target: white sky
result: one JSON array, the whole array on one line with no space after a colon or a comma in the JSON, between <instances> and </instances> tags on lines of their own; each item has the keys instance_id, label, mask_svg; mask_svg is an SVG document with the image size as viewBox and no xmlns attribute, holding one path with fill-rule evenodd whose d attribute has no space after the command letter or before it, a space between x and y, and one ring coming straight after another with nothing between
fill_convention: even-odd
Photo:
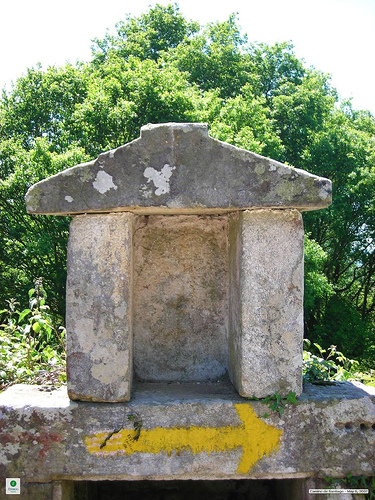
<instances>
[{"instance_id":1,"label":"white sky","mask_svg":"<svg viewBox=\"0 0 375 500\"><path fill-rule=\"evenodd\" d=\"M227 20L231 12L238 12L240 25L251 41L270 43L292 40L296 55L317 69L331 74L333 84L343 98L353 97L354 108L369 109L375 116L375 0L227 0L179 0L180 12L187 18L203 23ZM26 70L40 62L45 70L50 65L62 65L69 60L72 64L79 60L90 60L91 39L104 37L107 28L113 32L115 23L124 19L126 12L137 16L147 11L149 6L158 3L165 5L172 2L165 0L64 0L0 0L0 89L23 74Z\"/></svg>"}]
</instances>

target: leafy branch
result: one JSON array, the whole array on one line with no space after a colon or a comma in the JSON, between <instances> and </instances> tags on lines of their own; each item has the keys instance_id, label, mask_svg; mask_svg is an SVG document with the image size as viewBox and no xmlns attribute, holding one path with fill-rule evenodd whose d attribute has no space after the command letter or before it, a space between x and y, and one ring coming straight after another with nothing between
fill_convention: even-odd
<instances>
[{"instance_id":1,"label":"leafy branch","mask_svg":"<svg viewBox=\"0 0 375 500\"><path fill-rule=\"evenodd\" d=\"M58 371L58 381L55 376L51 378L55 383L65 381L65 350L64 345L65 331L63 327L55 328L46 300L46 296L42 279L38 278L35 282L35 287L29 291L29 307L21 311L18 310L19 303L13 299L7 300L8 308L0 311L0 317L3 317L3 321L0 325L0 380L3 388L12 383L40 381L40 372Z\"/></svg>"}]
</instances>

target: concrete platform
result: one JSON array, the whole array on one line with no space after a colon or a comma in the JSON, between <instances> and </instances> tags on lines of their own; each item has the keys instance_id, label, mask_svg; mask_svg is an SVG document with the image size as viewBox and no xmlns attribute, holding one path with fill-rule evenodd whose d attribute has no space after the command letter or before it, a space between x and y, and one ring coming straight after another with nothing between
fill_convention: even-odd
<instances>
[{"instance_id":1,"label":"concrete platform","mask_svg":"<svg viewBox=\"0 0 375 500\"><path fill-rule=\"evenodd\" d=\"M47 483L53 481L107 480L248 479L293 479L315 477L344 477L349 474L371 476L375 470L375 390L360 384L340 383L334 386L307 386L296 405L288 404L283 414L272 413L265 403L240 398L229 382L192 384L137 383L131 401L123 403L70 402L65 387L55 388L40 386L15 385L0 395L0 479L16 477L27 483Z\"/></svg>"}]
</instances>

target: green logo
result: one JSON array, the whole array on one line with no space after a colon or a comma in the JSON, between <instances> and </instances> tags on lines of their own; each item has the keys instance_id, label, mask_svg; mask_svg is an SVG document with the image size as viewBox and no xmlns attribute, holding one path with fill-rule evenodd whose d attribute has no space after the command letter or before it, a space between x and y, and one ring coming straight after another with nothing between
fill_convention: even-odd
<instances>
[{"instance_id":1,"label":"green logo","mask_svg":"<svg viewBox=\"0 0 375 500\"><path fill-rule=\"evenodd\" d=\"M17 481L13 480L10 482L10 484L13 488L14 487L17 485Z\"/></svg>"}]
</instances>

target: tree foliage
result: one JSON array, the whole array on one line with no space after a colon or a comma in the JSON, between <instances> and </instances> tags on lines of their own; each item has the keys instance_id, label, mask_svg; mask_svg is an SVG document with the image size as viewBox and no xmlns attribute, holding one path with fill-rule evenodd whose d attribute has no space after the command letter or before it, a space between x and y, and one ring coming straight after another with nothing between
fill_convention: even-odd
<instances>
[{"instance_id":1,"label":"tree foliage","mask_svg":"<svg viewBox=\"0 0 375 500\"><path fill-rule=\"evenodd\" d=\"M1 271L0 308L10 296L21 302L37 276L43 276L52 312L61 316L64 310L65 261L68 219L26 215L23 196L30 185L63 169L93 158L101 152L121 145L137 137L141 126L147 123L197 121L208 123L213 137L332 179L334 187L333 204L329 209L304 214L304 220L309 236L306 240L305 327L310 339L326 347L333 344L348 355L374 362L375 290L375 118L367 111L354 110L349 102L340 100L327 75L306 66L295 56L291 42L270 45L248 42L234 14L226 21L201 25L182 16L177 5L157 5L138 17L129 16L117 24L115 33L94 41L91 61L71 66L29 69L0 100L0 267Z\"/></svg>"}]
</instances>

